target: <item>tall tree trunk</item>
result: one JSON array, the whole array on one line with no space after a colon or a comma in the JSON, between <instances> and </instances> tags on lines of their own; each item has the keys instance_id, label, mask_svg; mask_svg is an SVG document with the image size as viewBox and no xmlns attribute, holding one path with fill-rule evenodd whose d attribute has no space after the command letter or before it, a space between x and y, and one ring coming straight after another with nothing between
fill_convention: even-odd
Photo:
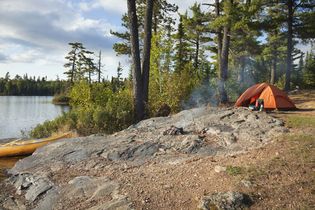
<instances>
[{"instance_id":1,"label":"tall tree trunk","mask_svg":"<svg viewBox=\"0 0 315 210\"><path fill-rule=\"evenodd\" d=\"M223 28L224 31L222 36L222 27L219 27L217 31L217 36L218 40L217 47L217 60L218 66L219 72L218 70L219 81L218 85L220 96L220 103L226 103L228 99L227 94L225 88L225 81L227 77L227 70L228 66L227 64L228 60L229 40L229 26L227 26ZM220 17L220 4L219 0L215 0L215 8L216 18Z\"/></svg>"},{"instance_id":2,"label":"tall tree trunk","mask_svg":"<svg viewBox=\"0 0 315 210\"><path fill-rule=\"evenodd\" d=\"M145 112L144 108L142 88L142 76L141 69L140 54L139 43L138 24L138 20L136 12L136 1L134 0L128 0L127 2L129 21L130 35L131 49L132 61L133 67L132 65L133 85L133 89L134 105L136 121L141 121L144 117L144 112Z\"/></svg>"},{"instance_id":3,"label":"tall tree trunk","mask_svg":"<svg viewBox=\"0 0 315 210\"><path fill-rule=\"evenodd\" d=\"M277 40L274 44L273 42L272 55L272 63L270 79L270 84L274 85L277 79L276 77L277 71L278 55L278 42ZM272 35L276 37L278 37L278 31L279 30L275 29Z\"/></svg>"},{"instance_id":4,"label":"tall tree trunk","mask_svg":"<svg viewBox=\"0 0 315 210\"><path fill-rule=\"evenodd\" d=\"M278 61L277 60L277 52L274 50L273 54L272 65L271 71L270 84L274 85L276 81L277 64Z\"/></svg>"},{"instance_id":5,"label":"tall tree trunk","mask_svg":"<svg viewBox=\"0 0 315 210\"><path fill-rule=\"evenodd\" d=\"M293 42L293 0L288 0L287 5L288 9L287 26L288 24L287 41L287 52L286 67L285 86L285 90L288 91L290 90L291 75L292 69L292 60Z\"/></svg>"},{"instance_id":6,"label":"tall tree trunk","mask_svg":"<svg viewBox=\"0 0 315 210\"><path fill-rule=\"evenodd\" d=\"M225 84L228 77L228 59L229 55L230 39L230 26L229 23L226 27L225 25L223 31L222 50L221 55L220 72L219 83L220 99L220 103L227 103L228 101L228 99L225 87L226 84Z\"/></svg>"},{"instance_id":7,"label":"tall tree trunk","mask_svg":"<svg viewBox=\"0 0 315 210\"><path fill-rule=\"evenodd\" d=\"M152 24L153 4L153 0L146 0L146 11L145 15L144 32L145 33L144 38L143 58L142 67L142 71L143 91L143 101L147 106L148 102L149 82L150 59L151 46L152 30Z\"/></svg>"},{"instance_id":8,"label":"tall tree trunk","mask_svg":"<svg viewBox=\"0 0 315 210\"><path fill-rule=\"evenodd\" d=\"M218 27L217 32L218 43L217 44L217 60L219 71L220 69L221 58L222 44L222 28L220 27ZM219 0L215 0L215 9L216 17L217 19L220 15L220 5Z\"/></svg>"}]
</instances>

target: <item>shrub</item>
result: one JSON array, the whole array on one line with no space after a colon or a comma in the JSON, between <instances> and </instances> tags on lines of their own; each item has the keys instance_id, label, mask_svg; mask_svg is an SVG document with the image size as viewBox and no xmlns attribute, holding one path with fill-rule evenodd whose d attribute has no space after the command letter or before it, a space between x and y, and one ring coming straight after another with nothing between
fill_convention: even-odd
<instances>
[{"instance_id":1,"label":"shrub","mask_svg":"<svg viewBox=\"0 0 315 210\"><path fill-rule=\"evenodd\" d=\"M50 121L46 121L43 123L38 125L33 129L31 131L29 135L34 138L42 138L51 136L53 132L54 133L58 131L58 130L62 128L67 124L68 118L67 114L65 114L55 119Z\"/></svg>"},{"instance_id":2,"label":"shrub","mask_svg":"<svg viewBox=\"0 0 315 210\"><path fill-rule=\"evenodd\" d=\"M68 96L64 93L60 93L60 94L55 95L52 101L53 104L64 105L69 105L70 101L70 97Z\"/></svg>"},{"instance_id":3,"label":"shrub","mask_svg":"<svg viewBox=\"0 0 315 210\"><path fill-rule=\"evenodd\" d=\"M73 86L70 92L72 109L67 113L60 117L54 120L45 122L35 127L31 132L32 137L40 138L48 136L66 127L68 129L76 129L80 135L89 135L95 133L112 133L118 131L127 127L133 123L133 102L131 90L126 88L119 90L115 93L105 84L89 84L85 81L81 81Z\"/></svg>"}]
</instances>

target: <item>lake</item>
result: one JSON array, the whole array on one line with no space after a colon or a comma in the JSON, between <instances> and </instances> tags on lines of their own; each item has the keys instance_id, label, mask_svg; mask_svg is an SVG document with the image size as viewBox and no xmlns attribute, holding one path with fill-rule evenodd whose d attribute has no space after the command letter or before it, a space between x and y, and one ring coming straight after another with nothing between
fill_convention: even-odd
<instances>
[{"instance_id":1,"label":"lake","mask_svg":"<svg viewBox=\"0 0 315 210\"><path fill-rule=\"evenodd\" d=\"M53 119L65 112L69 111L69 107L65 106L55 105L51 103L53 96L0 96L0 139L9 138L16 138L23 137L22 132L28 132L38 124L44 122L44 121Z\"/></svg>"}]
</instances>

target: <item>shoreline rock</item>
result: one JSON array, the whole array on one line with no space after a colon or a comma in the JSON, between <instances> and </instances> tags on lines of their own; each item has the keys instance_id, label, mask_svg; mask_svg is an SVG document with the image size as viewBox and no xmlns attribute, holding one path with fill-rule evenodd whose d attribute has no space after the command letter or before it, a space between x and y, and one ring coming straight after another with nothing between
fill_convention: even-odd
<instances>
[{"instance_id":1,"label":"shoreline rock","mask_svg":"<svg viewBox=\"0 0 315 210\"><path fill-rule=\"evenodd\" d=\"M28 202L20 201L21 205L38 209L44 209L48 206L53 205L52 209L66 209L70 206L74 206L78 209L113 209L117 208L126 209L132 209L132 204L127 195L121 194L119 186L123 183L118 183L117 180L111 180L103 174L108 171L117 170L122 172L130 167L139 167L147 163L172 164L181 164L186 160L195 157L203 157L221 155L233 155L263 146L269 142L275 137L287 131L282 122L264 113L251 112L243 108L215 108L204 107L196 109L186 110L170 117L158 117L145 120L113 135L85 137L61 140L38 149L33 155L18 161L9 172L11 176L7 182L15 186L16 194L11 194L15 199L19 193ZM182 128L181 135L164 135L165 131L173 127Z\"/></svg>"}]
</instances>

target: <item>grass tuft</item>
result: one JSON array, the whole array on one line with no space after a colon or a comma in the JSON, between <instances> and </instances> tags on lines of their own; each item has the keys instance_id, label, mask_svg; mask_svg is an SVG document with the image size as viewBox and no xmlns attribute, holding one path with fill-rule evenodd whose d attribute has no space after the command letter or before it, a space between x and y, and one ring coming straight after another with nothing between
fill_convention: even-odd
<instances>
[{"instance_id":1,"label":"grass tuft","mask_svg":"<svg viewBox=\"0 0 315 210\"><path fill-rule=\"evenodd\" d=\"M226 171L228 175L234 176L242 174L245 172L245 168L237 166L229 166L231 165L227 166Z\"/></svg>"},{"instance_id":2,"label":"grass tuft","mask_svg":"<svg viewBox=\"0 0 315 210\"><path fill-rule=\"evenodd\" d=\"M302 128L311 127L311 128L315 127L315 117L313 116L297 116L291 115L293 116L288 116L287 121L287 125L290 127L298 128Z\"/></svg>"}]
</instances>

